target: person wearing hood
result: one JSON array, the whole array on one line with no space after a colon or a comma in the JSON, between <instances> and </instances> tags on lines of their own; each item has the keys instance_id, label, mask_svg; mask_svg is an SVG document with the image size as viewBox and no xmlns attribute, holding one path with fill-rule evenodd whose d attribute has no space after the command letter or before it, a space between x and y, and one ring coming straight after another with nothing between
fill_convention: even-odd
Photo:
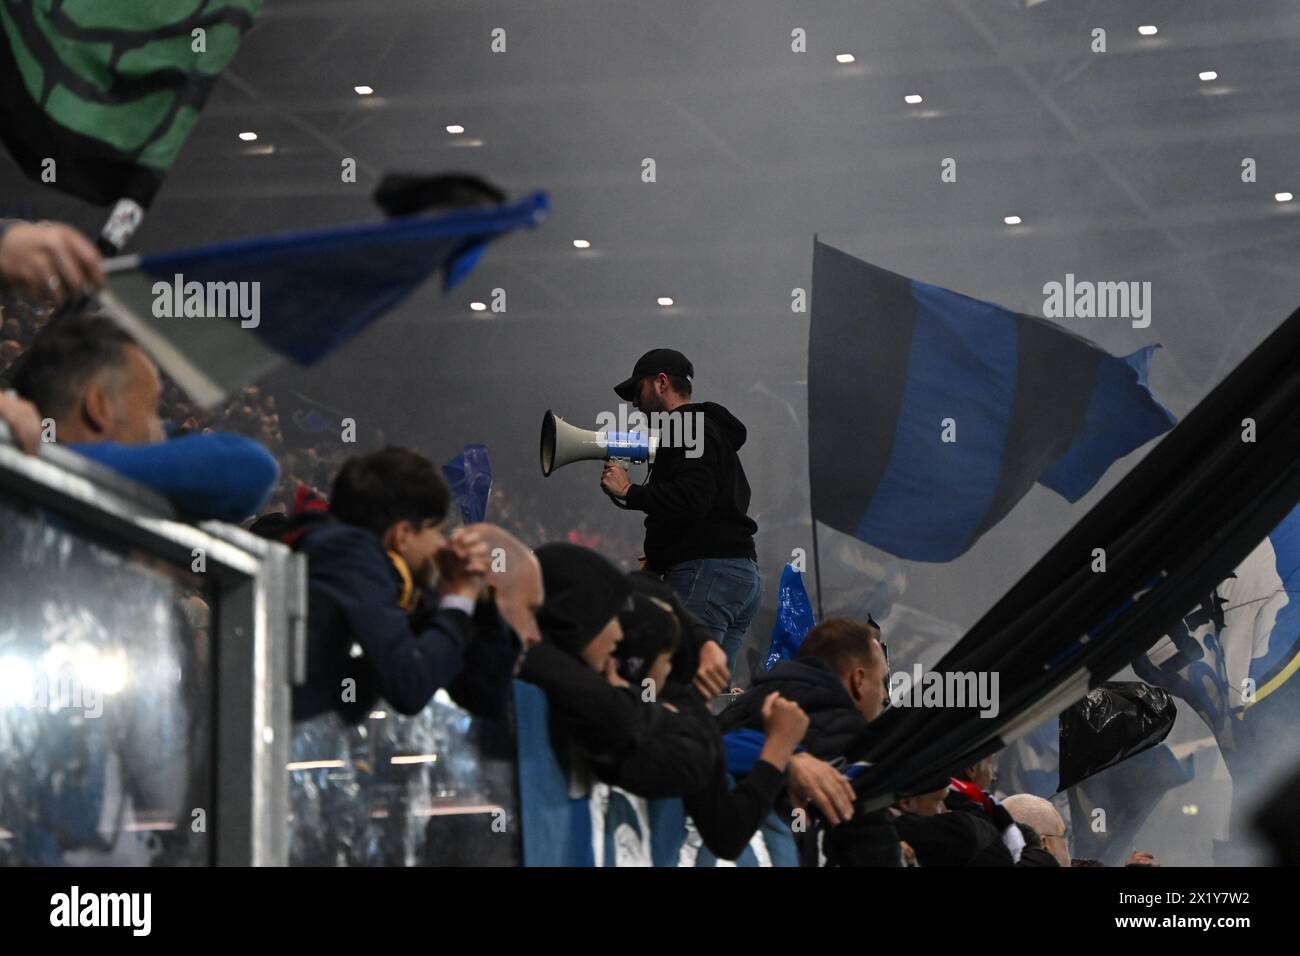
<instances>
[{"instance_id":1,"label":"person wearing hood","mask_svg":"<svg viewBox=\"0 0 1300 956\"><path fill-rule=\"evenodd\" d=\"M699 639L683 628L661 590L666 586L647 575L626 576L598 553L569 543L552 543L535 551L542 570L545 600L537 617L543 637L526 655L519 677L545 691L551 711L552 747L570 770L580 760L597 779L648 799L681 797L713 852L728 859L740 854L771 807L790 757L802 736L807 721L798 708L773 696L766 709L765 726L772 739L760 755L754 781L736 796L727 788L721 738L687 669L681 681L669 680L674 660L692 658L681 646ZM663 694L676 703L659 703Z\"/></svg>"},{"instance_id":2,"label":"person wearing hood","mask_svg":"<svg viewBox=\"0 0 1300 956\"><path fill-rule=\"evenodd\" d=\"M747 629L761 602L762 585L753 538L758 526L747 514L752 494L738 454L747 437L747 429L730 411L717 403L692 401L694 368L680 351L660 348L646 353L636 362L631 376L614 388L617 395L646 414L671 414L673 427L659 432L660 443L646 483L633 486L624 467L609 461L602 472L601 487L620 508L645 512L644 567L666 580L691 611L711 630L718 647L702 649L704 690L716 684L715 694L723 689Z\"/></svg>"},{"instance_id":3,"label":"person wearing hood","mask_svg":"<svg viewBox=\"0 0 1300 956\"><path fill-rule=\"evenodd\" d=\"M733 788L727 773L723 738L704 698L693 684L691 671L676 676L673 662L681 657L682 643L692 641L690 612L674 610L672 590L649 574L638 572L630 576L634 589L632 607L619 615L624 637L616 651L618 678L639 695L644 705L661 711L661 728L651 741L604 771L621 787L648 797L680 797L705 846L720 859L735 860L745 849L770 812L783 787L786 769L808 726L808 717L798 705L774 692L767 695L760 712L766 741L745 779ZM682 791L673 786L680 774L674 768L692 765L705 776L705 786Z\"/></svg>"},{"instance_id":4,"label":"person wearing hood","mask_svg":"<svg viewBox=\"0 0 1300 956\"><path fill-rule=\"evenodd\" d=\"M545 599L536 616L543 639L528 650L518 676L546 693L550 714L552 745L560 761L572 770L576 760L603 772L599 775L608 782L608 768L615 767L659 733L661 714L644 706L636 694L609 681L616 676L615 650L624 637L619 615L631 607L632 585L621 571L595 551L569 543L547 543L534 553L541 567ZM667 768L678 775L676 785L694 789L704 785L705 775L689 766Z\"/></svg>"}]
</instances>

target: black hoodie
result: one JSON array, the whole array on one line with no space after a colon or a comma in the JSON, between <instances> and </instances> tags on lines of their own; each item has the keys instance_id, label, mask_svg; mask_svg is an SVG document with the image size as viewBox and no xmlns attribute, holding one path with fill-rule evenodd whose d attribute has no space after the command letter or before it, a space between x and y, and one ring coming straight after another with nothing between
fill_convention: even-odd
<instances>
[{"instance_id":1,"label":"black hoodie","mask_svg":"<svg viewBox=\"0 0 1300 956\"><path fill-rule=\"evenodd\" d=\"M737 453L747 438L747 428L723 406L710 402L681 405L676 411L684 414L703 413L704 433L700 457L689 457L682 441L674 442L675 447L660 447L646 484L631 486L625 500L627 509L645 511L645 553L650 570L660 574L683 561L706 558L756 557L753 537L758 525L747 516L751 491Z\"/></svg>"}]
</instances>

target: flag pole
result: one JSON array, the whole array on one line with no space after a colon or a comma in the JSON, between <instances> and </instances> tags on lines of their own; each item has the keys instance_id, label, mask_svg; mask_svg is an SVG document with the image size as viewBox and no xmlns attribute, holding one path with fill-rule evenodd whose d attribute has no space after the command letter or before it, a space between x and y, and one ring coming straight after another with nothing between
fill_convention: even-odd
<instances>
[{"instance_id":1,"label":"flag pole","mask_svg":"<svg viewBox=\"0 0 1300 956\"><path fill-rule=\"evenodd\" d=\"M812 542L814 565L814 578L816 587L817 603L817 619L819 623L824 619L822 603L822 589L820 573L820 558L817 531L817 520L813 515L811 519L812 531Z\"/></svg>"},{"instance_id":2,"label":"flag pole","mask_svg":"<svg viewBox=\"0 0 1300 956\"><path fill-rule=\"evenodd\" d=\"M809 480L810 502L810 517L812 533L812 544L814 567L814 579L816 588L817 618L818 622L824 620L822 597L822 589L820 571L820 557L817 530L817 520L811 506L811 445L809 441ZM819 235L814 233L814 258ZM811 318L810 316L809 333L811 339ZM811 379L811 368L807 377ZM805 406L806 414L808 413L806 401Z\"/></svg>"}]
</instances>

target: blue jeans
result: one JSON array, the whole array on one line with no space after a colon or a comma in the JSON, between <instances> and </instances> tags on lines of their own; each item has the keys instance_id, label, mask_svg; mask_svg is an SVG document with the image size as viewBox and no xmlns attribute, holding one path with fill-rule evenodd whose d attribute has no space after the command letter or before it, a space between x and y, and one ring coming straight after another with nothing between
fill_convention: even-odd
<instances>
[{"instance_id":1,"label":"blue jeans","mask_svg":"<svg viewBox=\"0 0 1300 956\"><path fill-rule=\"evenodd\" d=\"M734 663L748 626L760 607L762 594L762 578L756 563L750 558L712 558L685 561L671 567L664 577L686 607L711 631L727 655L728 666L734 673Z\"/></svg>"}]
</instances>

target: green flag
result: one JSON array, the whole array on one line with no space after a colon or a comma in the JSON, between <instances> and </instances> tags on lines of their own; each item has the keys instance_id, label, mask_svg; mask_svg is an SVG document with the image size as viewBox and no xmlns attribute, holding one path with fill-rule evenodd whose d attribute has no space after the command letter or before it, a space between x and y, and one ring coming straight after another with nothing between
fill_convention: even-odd
<instances>
[{"instance_id":1,"label":"green flag","mask_svg":"<svg viewBox=\"0 0 1300 956\"><path fill-rule=\"evenodd\" d=\"M95 204L107 205L123 198L147 208L196 120L216 80L236 52L244 31L250 26L263 0L32 0L21 2L0 1L0 138L28 175Z\"/></svg>"}]
</instances>

